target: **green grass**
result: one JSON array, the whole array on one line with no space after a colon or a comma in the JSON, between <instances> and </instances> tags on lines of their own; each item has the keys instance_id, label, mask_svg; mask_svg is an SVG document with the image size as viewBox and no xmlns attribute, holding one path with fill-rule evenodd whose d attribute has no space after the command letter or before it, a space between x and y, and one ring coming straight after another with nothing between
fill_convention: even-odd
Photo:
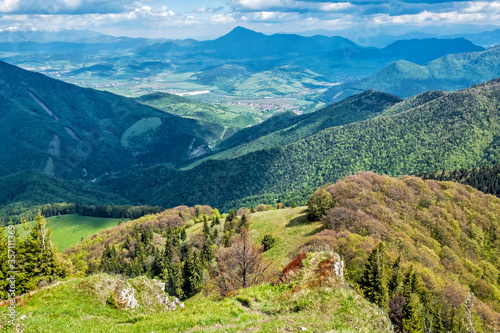
<instances>
[{"instance_id":1,"label":"green grass","mask_svg":"<svg viewBox=\"0 0 500 333\"><path fill-rule=\"evenodd\" d=\"M270 234L277 239L275 245L265 253L265 257L283 267L290 261L288 255L302 244L311 239L313 235L322 230L322 226L321 222L311 222L307 220L306 213L306 207L299 207L295 208L291 208L253 213L250 218L251 224L251 230L250 235L254 241L259 242L266 234Z\"/></svg>"},{"instance_id":2,"label":"green grass","mask_svg":"<svg viewBox=\"0 0 500 333\"><path fill-rule=\"evenodd\" d=\"M72 214L47 218L47 226L53 230L52 242L55 244L60 252L78 243L83 238L89 237L103 230L111 228L117 225L120 219L91 217ZM20 225L16 225L21 235L24 235L24 228ZM31 222L27 225L32 226L34 222ZM122 219L125 221L129 219Z\"/></svg>"},{"instance_id":3,"label":"green grass","mask_svg":"<svg viewBox=\"0 0 500 333\"><path fill-rule=\"evenodd\" d=\"M310 332L387 332L388 319L381 310L370 304L348 287L342 286L336 288L293 291L289 286L273 286L266 284L242 290L233 296L220 300L213 296L205 296L201 293L185 302L185 308L172 311L161 310L158 306L148 304L142 300L153 299L139 279L129 280L136 290L136 296L141 306L134 310L116 310L104 303L108 291L117 283L118 278L103 274L99 274L83 278L74 278L23 298L22 307L18 305L17 317L26 316L21 322L26 332L184 332L299 332L303 326ZM4 319L5 311L3 306L0 311L0 317Z\"/></svg>"}]
</instances>

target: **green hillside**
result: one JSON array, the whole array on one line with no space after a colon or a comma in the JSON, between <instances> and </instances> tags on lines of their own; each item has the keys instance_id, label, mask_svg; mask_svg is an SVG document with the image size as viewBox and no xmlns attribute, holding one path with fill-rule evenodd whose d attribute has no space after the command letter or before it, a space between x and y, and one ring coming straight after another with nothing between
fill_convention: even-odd
<instances>
[{"instance_id":1,"label":"green hillside","mask_svg":"<svg viewBox=\"0 0 500 333\"><path fill-rule=\"evenodd\" d=\"M45 173L64 178L85 178L90 180L102 174L112 172L139 164L169 163L175 166L210 151L207 143L220 138L220 133L204 127L195 120L180 117L146 106L131 99L95 90L82 88L53 79L0 62L0 76L2 77L0 99L2 106L0 117L3 127L0 137L3 143L0 153L3 157L0 167L0 177L27 169L43 170Z\"/></svg>"},{"instance_id":2,"label":"green hillside","mask_svg":"<svg viewBox=\"0 0 500 333\"><path fill-rule=\"evenodd\" d=\"M17 216L34 209L32 207L54 203L77 203L87 205L104 205L108 204L121 205L129 204L130 202L122 197L98 186L92 183L80 181L64 181L35 170L26 170L7 176L0 178L0 219L4 222L11 217Z\"/></svg>"},{"instance_id":3,"label":"green hillside","mask_svg":"<svg viewBox=\"0 0 500 333\"><path fill-rule=\"evenodd\" d=\"M19 311L20 316L28 316L22 322L26 332L38 330L48 330L54 332L143 332L147 331L162 332L240 332L244 331L275 332L279 329L290 331L299 331L303 327L310 331L320 332L389 332L389 320L381 311L358 295L351 289L344 287L337 289L304 291L290 297L291 287L275 287L266 285L240 290L236 295L220 300L213 297L197 296L184 302L184 308L170 311L157 302L156 294L161 293L161 289L153 285L151 281L143 278L131 279L127 281L120 277L101 274L82 278L74 278L49 289L41 291L23 301L25 305ZM117 310L106 304L107 291L117 289L128 282L136 291L135 295L139 302L139 308L133 309ZM0 316L6 317L2 306Z\"/></svg>"},{"instance_id":4,"label":"green hillside","mask_svg":"<svg viewBox=\"0 0 500 333\"><path fill-rule=\"evenodd\" d=\"M498 161L499 109L500 92L498 79L454 93L429 95L421 99L412 99L392 106L405 111L393 114L390 108L386 111L389 115L327 129L306 138L282 147L259 151L223 161L209 160L189 170L179 171L164 166L160 166L129 173L125 176L129 181L125 184L122 178L108 178L104 183L126 198L133 198L141 203L170 207L182 204L202 203L217 206L249 196L273 193L281 193L311 188L361 170L367 170L394 175L409 174L490 164Z\"/></svg>"},{"instance_id":5,"label":"green hillside","mask_svg":"<svg viewBox=\"0 0 500 333\"><path fill-rule=\"evenodd\" d=\"M364 275L366 271L365 259L378 242L384 242L384 249L379 257L381 267L386 267L384 273L388 295L378 292L377 296L385 297L385 303L376 303L387 309L394 324L398 316L397 294L401 295L408 301L412 297L422 328L425 321L427 327L437 320L433 309L439 309L439 316L446 331L458 332L464 330L465 308L460 304L469 290L473 292L476 298L473 319L477 331L492 332L500 325L500 243L499 239L500 221L500 198L485 194L469 186L451 182L425 181L412 175L393 178L368 172L361 172L318 190L309 201L309 213L320 217L326 230L319 233L302 249L308 251L330 245L345 259L348 278L360 285L367 298L372 298ZM410 269L421 279L417 287L410 291L401 284Z\"/></svg>"},{"instance_id":6,"label":"green hillside","mask_svg":"<svg viewBox=\"0 0 500 333\"><path fill-rule=\"evenodd\" d=\"M331 88L325 92L321 98L328 102L334 102L369 89L373 89L403 97L407 97L424 92L433 90L456 91L482 82L500 77L500 47L496 46L485 51L454 54L447 55L422 65L403 60L394 62L378 72L358 81L348 82Z\"/></svg>"},{"instance_id":7,"label":"green hillside","mask_svg":"<svg viewBox=\"0 0 500 333\"><path fill-rule=\"evenodd\" d=\"M64 215L47 218L48 227L52 229L52 242L57 246L58 251L62 252L68 248L75 245L83 239L87 238L104 230L109 229L115 226L120 222L124 222L129 219L100 218L96 217L81 216L74 214ZM21 224L16 226L22 238L24 235L24 230ZM28 226L32 227L35 222L28 222Z\"/></svg>"},{"instance_id":8,"label":"green hillside","mask_svg":"<svg viewBox=\"0 0 500 333\"><path fill-rule=\"evenodd\" d=\"M290 113L274 117L263 123L252 127L241 130L218 145L217 149L223 149L235 148L228 154L224 154L224 158L228 158L240 156L250 152L278 147L282 147L308 137L321 131L328 128L344 125L373 118L381 114L385 110L402 101L398 97L370 90L308 114L299 117L290 115Z\"/></svg>"},{"instance_id":9,"label":"green hillside","mask_svg":"<svg viewBox=\"0 0 500 333\"><path fill-rule=\"evenodd\" d=\"M214 132L220 132L221 135L224 134L224 138L228 135L232 134L237 129L253 124L255 121L249 112L245 113L234 112L227 106L205 103L190 99L180 96L167 93L152 93L136 98L140 102L164 111L181 116L193 118L202 121L205 126L214 126L219 125L220 129L214 129ZM223 131L227 128L226 132Z\"/></svg>"}]
</instances>

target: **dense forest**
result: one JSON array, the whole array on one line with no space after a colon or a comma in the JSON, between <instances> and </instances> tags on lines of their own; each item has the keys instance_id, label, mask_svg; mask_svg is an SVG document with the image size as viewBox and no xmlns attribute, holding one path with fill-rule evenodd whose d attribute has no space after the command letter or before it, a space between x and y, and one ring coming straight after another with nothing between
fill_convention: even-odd
<instances>
[{"instance_id":1,"label":"dense forest","mask_svg":"<svg viewBox=\"0 0 500 333\"><path fill-rule=\"evenodd\" d=\"M45 219L39 214L24 238L14 234L17 252L22 254L30 252L42 268L24 276L21 270L19 292L26 292L67 276L83 276L104 272L128 277L145 276L165 281L165 292L185 300L203 290L229 296L233 290L267 282L287 280L287 271L299 268L307 253L335 251L345 262L345 281L367 299L385 311L393 323L396 332L438 332L475 330L479 332L491 332L500 325L500 273L498 269L500 254L500 199L483 193L469 186L456 183L422 179L414 176L391 177L370 172L361 172L320 188L310 196L307 205L309 220L321 220L322 227L315 230L305 242L288 255L292 260L279 278L277 269L261 255L278 241L268 233L256 243L251 240L253 212L285 208L281 203L273 206L263 204L231 211L226 215L208 206L182 206L141 217L101 232L65 251L62 255L55 253L50 242L50 229L45 228ZM249 285L235 283L230 277L240 277L240 264L254 267L242 281L254 281ZM7 239L2 232L0 243L1 256L7 255ZM245 252L244 263L232 260ZM6 274L8 266L2 265L2 274ZM110 296L109 303L113 304L117 300Z\"/></svg>"},{"instance_id":2,"label":"dense forest","mask_svg":"<svg viewBox=\"0 0 500 333\"><path fill-rule=\"evenodd\" d=\"M360 288L366 298L387 310L397 332L422 332L425 326L427 332L449 332L471 331L464 319L468 310L463 299L475 297L474 317L482 324L475 327L477 331L493 332L495 326L500 325L500 273L499 269L500 247L500 199L457 183L425 180L412 176L393 178L368 172L362 172L321 188L307 201L311 219L322 219L325 229L297 251L331 246L345 259L347 275L352 282Z\"/></svg>"},{"instance_id":3,"label":"dense forest","mask_svg":"<svg viewBox=\"0 0 500 333\"><path fill-rule=\"evenodd\" d=\"M457 170L441 171L418 175L424 179L433 179L441 181L453 181L469 185L485 193L492 194L500 197L500 165L496 165L493 165L481 167L477 167L472 169L461 169Z\"/></svg>"},{"instance_id":4,"label":"dense forest","mask_svg":"<svg viewBox=\"0 0 500 333\"><path fill-rule=\"evenodd\" d=\"M404 101L387 110L387 114L371 119L328 129L283 147L263 150L243 155L237 158L224 160L209 160L189 170L180 171L166 166L159 166L131 172L121 177L110 177L101 182L126 198L133 198L141 204L157 205L168 207L184 204L196 204L200 203L218 206L247 197L269 193L282 193L305 190L362 170L366 170L393 175L410 174L461 167L468 168L483 164L494 163L500 159L497 137L500 133L498 107L500 91L497 80L483 84L454 93L440 94L426 94L423 98ZM394 107L400 112L392 113Z\"/></svg>"}]
</instances>

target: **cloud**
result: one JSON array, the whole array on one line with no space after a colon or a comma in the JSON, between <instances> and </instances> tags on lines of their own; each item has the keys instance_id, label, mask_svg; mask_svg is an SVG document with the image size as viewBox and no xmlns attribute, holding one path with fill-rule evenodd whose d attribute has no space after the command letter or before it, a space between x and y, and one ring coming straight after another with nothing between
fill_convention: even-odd
<instances>
[{"instance_id":1,"label":"cloud","mask_svg":"<svg viewBox=\"0 0 500 333\"><path fill-rule=\"evenodd\" d=\"M25 14L77 14L100 13L114 13L126 11L127 6L131 5L133 1L127 1L113 0L109 1L91 0L0 0L0 13Z\"/></svg>"},{"instance_id":2,"label":"cloud","mask_svg":"<svg viewBox=\"0 0 500 333\"><path fill-rule=\"evenodd\" d=\"M213 15L210 19L211 22L217 24L230 24L236 22L232 14L215 14L217 15Z\"/></svg>"},{"instance_id":3,"label":"cloud","mask_svg":"<svg viewBox=\"0 0 500 333\"><path fill-rule=\"evenodd\" d=\"M223 7L215 7L217 8L211 7L202 7L195 10L190 11L190 13L198 13L202 14L207 13L214 13L219 12L223 10Z\"/></svg>"}]
</instances>

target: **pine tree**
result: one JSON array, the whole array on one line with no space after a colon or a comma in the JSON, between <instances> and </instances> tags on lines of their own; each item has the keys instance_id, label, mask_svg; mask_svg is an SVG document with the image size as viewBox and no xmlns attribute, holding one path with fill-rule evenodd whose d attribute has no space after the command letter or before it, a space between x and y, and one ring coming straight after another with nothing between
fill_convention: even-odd
<instances>
[{"instance_id":1,"label":"pine tree","mask_svg":"<svg viewBox=\"0 0 500 333\"><path fill-rule=\"evenodd\" d=\"M7 281L8 276L9 266L8 259L9 261L8 254L8 239L4 233L4 228L0 226L0 299L7 299L8 297L7 289L10 284L8 280ZM8 230L7 234L9 235ZM5 229L9 230L9 228Z\"/></svg>"},{"instance_id":2,"label":"pine tree","mask_svg":"<svg viewBox=\"0 0 500 333\"><path fill-rule=\"evenodd\" d=\"M432 312L432 332L435 333L443 333L445 332L445 328L442 320L441 313L441 307L437 306L436 306Z\"/></svg>"},{"instance_id":3,"label":"pine tree","mask_svg":"<svg viewBox=\"0 0 500 333\"><path fill-rule=\"evenodd\" d=\"M392 264L391 275L388 285L389 295L393 296L397 293L398 293L400 286L402 282L401 261L401 257L399 256L398 256L393 265Z\"/></svg>"},{"instance_id":4,"label":"pine tree","mask_svg":"<svg viewBox=\"0 0 500 333\"><path fill-rule=\"evenodd\" d=\"M212 242L213 243L219 242L218 241L218 230L219 229L215 228L211 236Z\"/></svg>"},{"instance_id":5,"label":"pine tree","mask_svg":"<svg viewBox=\"0 0 500 333\"><path fill-rule=\"evenodd\" d=\"M378 305L382 308L387 309L388 303L388 291L386 274L385 269L384 249L385 247L381 241L371 253L368 258L363 274L360 286L365 296L369 301Z\"/></svg>"},{"instance_id":6,"label":"pine tree","mask_svg":"<svg viewBox=\"0 0 500 333\"><path fill-rule=\"evenodd\" d=\"M64 277L66 274L66 270L56 250L51 243L52 230L46 227L46 221L39 211L35 219L35 224L26 238L24 246L24 266L23 268L27 275L31 277L35 283L42 280L50 281L58 277Z\"/></svg>"},{"instance_id":7,"label":"pine tree","mask_svg":"<svg viewBox=\"0 0 500 333\"><path fill-rule=\"evenodd\" d=\"M183 266L181 262L179 262L174 266L170 279L169 284L171 287L170 293L171 292L176 296L179 298L183 298L184 296L183 286L184 284L183 270Z\"/></svg>"},{"instance_id":8,"label":"pine tree","mask_svg":"<svg viewBox=\"0 0 500 333\"><path fill-rule=\"evenodd\" d=\"M188 248L187 258L183 265L183 275L184 279L183 290L185 297L189 297L197 293L201 289L202 285L202 277L201 273L198 268L198 264L197 261L199 260L196 252L191 251L191 248Z\"/></svg>"},{"instance_id":9,"label":"pine tree","mask_svg":"<svg viewBox=\"0 0 500 333\"><path fill-rule=\"evenodd\" d=\"M240 233L242 228L249 229L249 222L247 217L245 216L247 215L242 215L241 220L239 222L237 229L238 233L239 231Z\"/></svg>"},{"instance_id":10,"label":"pine tree","mask_svg":"<svg viewBox=\"0 0 500 333\"><path fill-rule=\"evenodd\" d=\"M205 238L209 237L210 233L210 229L207 222L209 221L205 220L204 219L203 229L203 233L205 237Z\"/></svg>"},{"instance_id":11,"label":"pine tree","mask_svg":"<svg viewBox=\"0 0 500 333\"><path fill-rule=\"evenodd\" d=\"M184 226L181 230L180 237L182 241L185 241L187 238L186 228Z\"/></svg>"},{"instance_id":12,"label":"pine tree","mask_svg":"<svg viewBox=\"0 0 500 333\"><path fill-rule=\"evenodd\" d=\"M417 294L420 290L420 287L417 275L413 270L413 267L411 267L405 275L403 282L403 295L406 300L406 302L403 308L403 319L402 321L403 331L409 333L416 333L423 332L423 325L421 320L418 315L418 298Z\"/></svg>"},{"instance_id":13,"label":"pine tree","mask_svg":"<svg viewBox=\"0 0 500 333\"><path fill-rule=\"evenodd\" d=\"M205 238L204 243L202 247L201 254L201 259L205 267L208 267L211 262L214 258L214 253L210 236L206 237Z\"/></svg>"},{"instance_id":14,"label":"pine tree","mask_svg":"<svg viewBox=\"0 0 500 333\"><path fill-rule=\"evenodd\" d=\"M233 212L235 211L231 209L229 212L227 218L226 216L226 221L227 221L231 222L236 216L235 212Z\"/></svg>"},{"instance_id":15,"label":"pine tree","mask_svg":"<svg viewBox=\"0 0 500 333\"><path fill-rule=\"evenodd\" d=\"M118 259L115 247L108 244L103 252L101 256L99 269L105 272L117 274L121 272L122 268L119 259Z\"/></svg>"}]
</instances>

